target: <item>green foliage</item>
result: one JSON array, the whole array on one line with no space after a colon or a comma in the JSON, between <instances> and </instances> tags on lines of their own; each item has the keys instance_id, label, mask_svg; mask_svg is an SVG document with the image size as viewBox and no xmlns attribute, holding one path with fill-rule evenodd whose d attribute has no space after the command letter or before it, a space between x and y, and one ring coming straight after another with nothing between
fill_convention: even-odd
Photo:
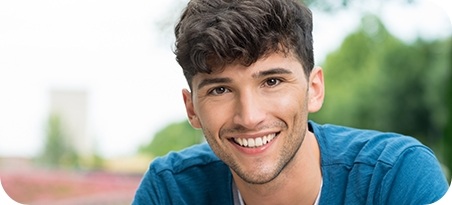
<instances>
[{"instance_id":1,"label":"green foliage","mask_svg":"<svg viewBox=\"0 0 452 205\"><path fill-rule=\"evenodd\" d=\"M328 55L324 64L326 91L324 107L319 113L311 115L311 119L326 123L333 123L356 127L398 132L404 134L414 136L433 148L436 149L445 129L447 116L447 106L445 97L447 77L450 65L448 60L450 45L450 41L442 40L427 42L420 39L410 44L405 43L392 36L385 28L378 18L374 16L365 16L359 29L348 36L338 50Z\"/></svg>"},{"instance_id":2,"label":"green foliage","mask_svg":"<svg viewBox=\"0 0 452 205\"><path fill-rule=\"evenodd\" d=\"M63 130L60 117L57 115L51 115L48 122L46 142L43 154L39 157L38 161L42 163L47 166L58 168L71 168L79 166L79 158L78 156L72 147L67 141L66 134Z\"/></svg>"},{"instance_id":3,"label":"green foliage","mask_svg":"<svg viewBox=\"0 0 452 205\"><path fill-rule=\"evenodd\" d=\"M449 42L449 58L448 56L449 62L447 70L448 71L450 72L447 74L448 78L448 82L446 86L447 90L446 97L447 98L445 102L446 102L448 106L447 111L448 117L444 135L442 146L444 154L443 155L444 157L443 162L449 169L452 173L452 148L451 150L452 142L452 38Z\"/></svg>"},{"instance_id":4,"label":"green foliage","mask_svg":"<svg viewBox=\"0 0 452 205\"><path fill-rule=\"evenodd\" d=\"M322 11L332 13L336 11L338 11L342 9L346 9L348 7L352 4L356 2L357 1L345 0L299 0L302 2L306 5L310 6L308 7L316 8ZM416 2L416 0L399 0L397 1L403 2L409 4ZM369 3L368 0L362 0L357 2L365 3Z\"/></svg>"},{"instance_id":5,"label":"green foliage","mask_svg":"<svg viewBox=\"0 0 452 205\"><path fill-rule=\"evenodd\" d=\"M172 123L156 133L151 142L147 145L140 147L139 150L140 153L145 153L150 154L153 156L162 156L166 154L170 151L177 151L195 144L201 143L204 140L202 132L200 130L196 130L192 128L187 120L180 122Z\"/></svg>"}]
</instances>

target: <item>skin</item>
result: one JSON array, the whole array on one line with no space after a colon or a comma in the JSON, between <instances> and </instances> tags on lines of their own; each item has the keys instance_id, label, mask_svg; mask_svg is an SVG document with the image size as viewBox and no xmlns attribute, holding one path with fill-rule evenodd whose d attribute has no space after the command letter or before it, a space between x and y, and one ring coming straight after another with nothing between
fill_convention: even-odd
<instances>
[{"instance_id":1,"label":"skin","mask_svg":"<svg viewBox=\"0 0 452 205\"><path fill-rule=\"evenodd\" d=\"M319 146L314 136L307 128L307 121L308 113L318 111L322 106L324 95L323 70L318 67L314 68L309 77L305 75L301 63L292 54L272 53L254 63L248 67L238 64L227 65L221 72L214 72L210 74L199 73L194 76L192 83L192 92L185 89L182 91L188 117L192 126L203 130L207 141L216 155L230 167L235 182L246 204L290 204L299 203L313 204L319 191L321 178ZM273 134L277 137L263 146L251 148L240 146L234 139L240 138L245 139L267 136Z\"/></svg>"}]
</instances>

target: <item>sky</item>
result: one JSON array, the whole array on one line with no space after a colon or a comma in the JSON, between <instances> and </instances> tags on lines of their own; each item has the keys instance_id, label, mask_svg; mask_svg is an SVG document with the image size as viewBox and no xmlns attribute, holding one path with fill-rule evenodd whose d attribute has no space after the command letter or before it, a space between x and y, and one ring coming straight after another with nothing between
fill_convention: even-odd
<instances>
[{"instance_id":1,"label":"sky","mask_svg":"<svg viewBox=\"0 0 452 205\"><path fill-rule=\"evenodd\" d=\"M83 90L88 92L88 123L90 136L94 139L96 148L101 156L108 157L133 154L139 145L149 142L155 133L169 123L185 119L185 111L182 98L181 89L188 87L172 52L172 34L170 29L163 30L157 25L165 18L179 13L177 5L186 1L180 0L157 1L147 0L57 0L19 0L0 1L0 156L34 156L40 152L44 144L45 128L48 117L50 90ZM429 39L440 38L452 35L451 21L446 12L431 0L420 0L417 6L409 6L392 1L381 5L374 4L388 29L398 37L406 41L413 41L419 36ZM321 64L327 53L338 47L345 36L356 28L360 21L358 12L344 11L328 15L314 10L314 45L317 64ZM368 5L356 5L360 8L368 8Z\"/></svg>"}]
</instances>

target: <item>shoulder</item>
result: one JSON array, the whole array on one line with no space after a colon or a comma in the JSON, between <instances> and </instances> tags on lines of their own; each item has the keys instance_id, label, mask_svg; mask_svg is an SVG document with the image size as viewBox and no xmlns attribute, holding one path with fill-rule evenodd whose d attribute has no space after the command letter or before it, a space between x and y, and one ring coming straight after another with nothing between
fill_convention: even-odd
<instances>
[{"instance_id":1,"label":"shoulder","mask_svg":"<svg viewBox=\"0 0 452 205\"><path fill-rule=\"evenodd\" d=\"M319 143L320 148L325 160L323 161L324 165L335 164L343 164L352 165L356 163L361 163L370 165L374 165L376 163L385 163L389 165L393 165L399 157L408 151L413 149L433 156L433 152L427 147L422 144L416 139L412 137L390 132L383 132L372 130L359 129L342 126L332 125L328 124L320 125L310 121L310 127L314 133Z\"/></svg>"},{"instance_id":2,"label":"shoulder","mask_svg":"<svg viewBox=\"0 0 452 205\"><path fill-rule=\"evenodd\" d=\"M222 164L222 162L213 152L210 147L206 142L201 144L195 145L180 151L176 152L171 152L164 156L156 158L151 164L149 169L157 174L159 173L168 171L174 174L179 174L189 169L197 167L208 167L208 165Z\"/></svg>"},{"instance_id":3,"label":"shoulder","mask_svg":"<svg viewBox=\"0 0 452 205\"><path fill-rule=\"evenodd\" d=\"M322 172L324 178L325 192L336 193L336 196L324 197L324 201L333 201L337 200L346 203L392 204L396 203L407 204L421 204L432 203L441 197L447 190L448 185L439 163L431 149L411 137L393 133L359 129L333 125L320 125L310 122L310 130L315 133L321 150Z\"/></svg>"},{"instance_id":4,"label":"shoulder","mask_svg":"<svg viewBox=\"0 0 452 205\"><path fill-rule=\"evenodd\" d=\"M133 204L191 204L199 202L202 204L214 200L220 204L229 203L232 197L231 186L232 177L229 169L213 152L207 143L196 145L177 152L172 152L162 157L156 158L151 164L148 170L145 174L136 192Z\"/></svg>"}]
</instances>

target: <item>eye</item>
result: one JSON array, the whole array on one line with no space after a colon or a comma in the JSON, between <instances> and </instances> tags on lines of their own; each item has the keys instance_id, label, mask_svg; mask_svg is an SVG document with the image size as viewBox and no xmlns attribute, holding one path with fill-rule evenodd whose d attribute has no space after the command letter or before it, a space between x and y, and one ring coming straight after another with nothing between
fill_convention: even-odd
<instances>
[{"instance_id":1,"label":"eye","mask_svg":"<svg viewBox=\"0 0 452 205\"><path fill-rule=\"evenodd\" d=\"M221 95L225 93L230 92L229 89L228 89L224 87L218 87L211 89L209 92L209 94L214 95Z\"/></svg>"},{"instance_id":2,"label":"eye","mask_svg":"<svg viewBox=\"0 0 452 205\"><path fill-rule=\"evenodd\" d=\"M277 85L281 83L281 80L276 78L270 78L268 79L264 82L264 86L271 87L277 86Z\"/></svg>"}]
</instances>

